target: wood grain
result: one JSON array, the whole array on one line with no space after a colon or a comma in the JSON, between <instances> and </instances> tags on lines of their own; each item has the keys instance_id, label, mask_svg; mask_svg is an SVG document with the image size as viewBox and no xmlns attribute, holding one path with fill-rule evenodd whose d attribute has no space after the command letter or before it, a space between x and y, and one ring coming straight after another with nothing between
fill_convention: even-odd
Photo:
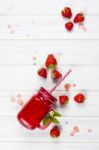
<instances>
[{"instance_id":1,"label":"wood grain","mask_svg":"<svg viewBox=\"0 0 99 150\"><path fill-rule=\"evenodd\" d=\"M50 128L54 125L49 126L51 127L46 130L42 131L41 131L38 129L32 131L20 126L20 125L17 121L15 117L13 119L12 117L10 118L4 117L0 119L0 133L2 137L0 140L0 142L28 142L32 143L34 142L38 143L47 142L51 143L55 142L62 143L76 143L80 142L91 143L99 143L99 132L98 128L99 124L99 118L97 117L82 117L84 118L78 117L72 117L60 118L61 123L62 127L61 135L58 139L54 140L52 139L54 138L50 138L49 133ZM74 137L70 137L72 136L70 135L74 126L78 126L80 131L79 133L76 133ZM88 129L90 128L93 131L90 133L88 133ZM5 133L4 135L4 131L5 129ZM68 122L68 124L65 123Z\"/></svg>"},{"instance_id":2,"label":"wood grain","mask_svg":"<svg viewBox=\"0 0 99 150\"><path fill-rule=\"evenodd\" d=\"M0 39L62 39L60 40L65 39L99 39L99 33L98 35L99 29L98 30L99 22L99 16L86 16L86 22L85 26L87 26L87 32L84 31L78 28L76 24L75 27L75 28L72 33L72 34L67 31L66 30L64 26L65 22L65 20L60 16L62 15L48 16L50 17L42 16L37 16L38 15L34 16L0 16L1 23L0 34ZM9 24L10 24L12 25L11 29L8 29ZM97 20L97 23L94 22ZM8 19L9 21L9 23L8 24Z\"/></svg>"},{"instance_id":3,"label":"wood grain","mask_svg":"<svg viewBox=\"0 0 99 150\"><path fill-rule=\"evenodd\" d=\"M99 150L99 108L98 110L99 102L98 100L99 96L99 6L99 1L95 0L68 0L53 0L42 0L44 1L36 0L4 0L2 1L0 0L0 150L10 150L14 149L17 150L22 149L27 150L36 149L45 149L46 146L48 150L57 148L57 150L63 149L74 150L83 150L81 149L90 150ZM64 84L67 83L76 84L76 88L72 87L69 92L70 102L64 109L60 107L59 103L57 103L57 110L63 115L60 118L62 129L61 136L57 139L53 140L49 135L50 128L54 125L49 126L51 127L46 130L42 131L39 130L29 131L21 127L16 118L17 113L22 108L16 103L12 103L10 99L20 93L25 102L36 92L42 85L49 90L53 87L54 84L51 79L49 74L49 79L45 81L39 78L36 73L39 67L43 66L46 56L50 53L54 53L58 60L58 68L63 74L70 68L72 68L72 73L61 85L53 94L57 99L60 94L68 93L64 89ZM66 6L71 6L74 15L78 12L83 12L86 17L85 25L86 29L86 32L78 28L76 24L72 33L69 33L65 30L64 25L66 21L61 16L61 10ZM75 103L73 99L74 95L79 92L83 92L86 96L86 100L84 104L80 106ZM74 126L78 126L80 128L80 132L73 137L70 134ZM93 131L89 134L88 129Z\"/></svg>"},{"instance_id":4,"label":"wood grain","mask_svg":"<svg viewBox=\"0 0 99 150\"><path fill-rule=\"evenodd\" d=\"M40 67L44 63L46 58L49 53L54 53L58 60L58 64L61 65L65 65L86 66L90 66L99 65L99 51L98 46L99 48L99 44L98 40L91 40L93 41L87 40L60 40L45 40L47 41L39 40L17 40L13 41L9 40L2 40L0 43L0 65L20 65L33 65L33 63L36 62L36 65L40 65ZM34 62L33 58L34 57L36 57L36 59ZM41 55L41 51L42 53L42 58Z\"/></svg>"},{"instance_id":5,"label":"wood grain","mask_svg":"<svg viewBox=\"0 0 99 150\"><path fill-rule=\"evenodd\" d=\"M94 150L92 149L98 150L99 148L97 143L89 143L91 144L87 143L57 143L59 142L55 143L26 143L26 142L24 143L20 142L22 143L18 142L14 143L15 142L11 143L9 142L5 143L1 142L3 143L0 143L0 148L8 150L18 149L22 149L27 150L27 149L32 150L33 148L37 150L41 149L42 150L47 147L47 148L51 149L55 149L56 147L56 143L57 145L57 150L60 150L62 148L64 150L67 148L69 150L73 150L71 149L76 150L80 150L78 149L82 150L85 149L90 150Z\"/></svg>"},{"instance_id":6,"label":"wood grain","mask_svg":"<svg viewBox=\"0 0 99 150\"><path fill-rule=\"evenodd\" d=\"M58 101L57 104L56 110L61 113L61 115L65 117L70 116L70 117L72 116L76 117L74 116L85 117L87 116L91 117L91 116L95 117L95 116L99 117L99 107L98 109L99 102L97 96L98 98L99 92L86 92L86 100L85 104L79 105L75 103L73 98L78 91L74 91L72 92L71 90L70 94L69 98L70 98L69 104L65 107L64 108L60 107L60 105ZM30 99L34 92L35 93L37 92L35 91L28 91L30 92L24 91L25 92L19 91L21 92L17 91L12 91L14 92L10 91L9 94L9 96L6 96L7 92L8 91L1 92L3 91L0 91L0 114L1 118L2 116L6 117L4 116L9 116L9 117L11 116L16 117L17 114L21 108L21 106L19 106L16 102L14 103L11 102L11 98L16 96L18 92L22 95L22 99L24 100L24 104L25 103ZM54 95L55 96L57 97L58 100L58 95L67 93L64 91L56 91ZM2 92L3 93L3 96L1 96ZM85 93L84 91L83 93Z\"/></svg>"},{"instance_id":7,"label":"wood grain","mask_svg":"<svg viewBox=\"0 0 99 150\"><path fill-rule=\"evenodd\" d=\"M26 1L22 0L21 1L19 0L8 0L6 3L6 0L2 0L4 1L0 1L0 9L1 15L5 15L5 14L7 15L24 14L25 16L29 14L40 14L38 15L44 14L48 15L50 14L54 15L52 14L59 14L62 9L63 8L67 6L71 6L74 14L75 13L78 11L84 11L85 13L92 14L99 14L99 10L98 8L99 2L96 0L92 1L94 0L83 0L77 1L79 0L72 0L74 1L70 0L69 1L67 0L61 0L63 1L57 0L43 0L43 4L40 0L24 0Z\"/></svg>"}]
</instances>

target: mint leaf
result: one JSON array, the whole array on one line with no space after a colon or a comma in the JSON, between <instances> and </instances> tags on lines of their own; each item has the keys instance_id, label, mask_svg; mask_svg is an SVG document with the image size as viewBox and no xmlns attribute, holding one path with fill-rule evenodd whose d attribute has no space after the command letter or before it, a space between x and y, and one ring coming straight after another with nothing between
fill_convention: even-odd
<instances>
[{"instance_id":1,"label":"mint leaf","mask_svg":"<svg viewBox=\"0 0 99 150\"><path fill-rule=\"evenodd\" d=\"M50 120L50 116L46 116L43 121L43 125L47 125L48 124Z\"/></svg>"},{"instance_id":2,"label":"mint leaf","mask_svg":"<svg viewBox=\"0 0 99 150\"><path fill-rule=\"evenodd\" d=\"M51 117L50 115L50 118L51 122L55 124L59 124L59 122L55 117Z\"/></svg>"},{"instance_id":3,"label":"mint leaf","mask_svg":"<svg viewBox=\"0 0 99 150\"><path fill-rule=\"evenodd\" d=\"M54 111L53 116L54 117L60 117L62 115L60 114L59 113Z\"/></svg>"}]
</instances>

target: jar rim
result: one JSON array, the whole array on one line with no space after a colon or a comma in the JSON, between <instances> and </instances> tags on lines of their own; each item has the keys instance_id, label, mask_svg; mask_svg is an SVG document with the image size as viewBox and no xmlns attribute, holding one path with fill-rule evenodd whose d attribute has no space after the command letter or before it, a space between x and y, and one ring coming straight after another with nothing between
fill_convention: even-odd
<instances>
[{"instance_id":1,"label":"jar rim","mask_svg":"<svg viewBox=\"0 0 99 150\"><path fill-rule=\"evenodd\" d=\"M41 87L39 91L43 96L47 97L47 98L51 103L55 103L57 100L52 94L45 89L46 88Z\"/></svg>"}]
</instances>

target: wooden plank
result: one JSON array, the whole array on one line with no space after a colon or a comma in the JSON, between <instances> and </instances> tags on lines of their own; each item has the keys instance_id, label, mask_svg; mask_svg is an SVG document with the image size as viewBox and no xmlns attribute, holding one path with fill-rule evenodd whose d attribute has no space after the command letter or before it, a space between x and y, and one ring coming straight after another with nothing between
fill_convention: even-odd
<instances>
[{"instance_id":1,"label":"wooden plank","mask_svg":"<svg viewBox=\"0 0 99 150\"><path fill-rule=\"evenodd\" d=\"M35 65L40 66L40 65L42 66L45 61L48 54L53 53L55 53L54 54L58 60L58 64L60 65L64 65L66 66L71 65L80 66L85 65L83 66L88 66L93 65L91 66L98 65L99 65L99 52L98 47L88 47L86 52L86 50L85 47L83 47L77 46L79 47L73 47L67 48L69 47L59 48L54 48L55 50L53 51L49 49L46 52L46 48L41 47L38 51L32 48L33 47L26 49L20 49L20 50L16 48L12 50L11 49L13 48L0 48L0 65L33 65L35 62ZM41 53L43 50L42 56L41 58ZM52 47L51 49L53 49ZM90 56L89 54L90 52ZM35 61L34 59L35 57Z\"/></svg>"},{"instance_id":2,"label":"wooden plank","mask_svg":"<svg viewBox=\"0 0 99 150\"><path fill-rule=\"evenodd\" d=\"M62 128L61 132L61 136L57 139L50 138L49 133L50 128L54 125L51 125L48 129L41 131L38 129L31 131L32 130L28 130L20 125L17 121L16 118L6 118L2 117L4 118L0 118L0 136L3 138L0 138L0 142L2 143L3 142L33 142L42 143L42 142L46 143L47 142L52 143L56 142L63 143L75 143L79 142L92 143L99 143L99 118L97 117L90 117L92 118L82 117L84 118L78 117L74 118L72 117L60 118L60 120ZM70 135L74 126L76 126L79 128L80 132L76 133L75 136L72 136ZM88 131L88 129L91 129L92 131L90 134ZM68 125L67 123L68 121Z\"/></svg>"},{"instance_id":3,"label":"wooden plank","mask_svg":"<svg viewBox=\"0 0 99 150\"><path fill-rule=\"evenodd\" d=\"M37 74L37 70L39 69L39 65L38 67L36 66L0 66L0 88L1 92L3 90L36 90L41 86L43 86L49 90L53 87L55 83L52 82L52 78L51 77L49 72L49 76L47 80L42 80ZM75 66L73 67L69 66L60 66L58 69L60 70L62 74L63 74L71 68L72 68L72 72L68 77L57 89L59 90L59 89L63 90L66 83L72 83L70 84L76 83L77 85L75 89L78 90L97 90L95 91L99 90L99 79L98 81L99 73L99 67L97 66L81 66L83 67Z\"/></svg>"},{"instance_id":4,"label":"wooden plank","mask_svg":"<svg viewBox=\"0 0 99 150\"><path fill-rule=\"evenodd\" d=\"M1 27L0 30L0 39L62 39L99 39L99 33L98 35L99 30L98 25L99 27L99 16L95 15L96 16L86 16L86 21L85 26L87 27L87 31L86 32L78 28L78 26L76 25L74 30L73 30L72 34L67 31L66 30L64 26L65 21L63 19L61 16L61 15L50 16L46 17L45 15L43 16L38 16L34 15L36 16L0 16ZM96 22L97 19L97 24Z\"/></svg>"},{"instance_id":5,"label":"wooden plank","mask_svg":"<svg viewBox=\"0 0 99 150\"><path fill-rule=\"evenodd\" d=\"M34 41L35 40L31 41L8 41L2 40L2 42L0 42L0 65L32 65L35 61L36 63L36 65L42 65L43 62L45 62L45 60L48 54L53 53L57 57L59 66L60 65L99 65L99 51L98 49L99 45L99 41L89 41L91 40L85 41L81 40L77 41L73 40L74 41L49 41L38 41L40 40ZM32 60L35 56L36 60ZM41 51L42 53L42 58L41 55ZM90 52L90 56L89 54Z\"/></svg>"},{"instance_id":6,"label":"wooden plank","mask_svg":"<svg viewBox=\"0 0 99 150\"><path fill-rule=\"evenodd\" d=\"M0 148L3 150L14 150L12 149L17 150L21 149L28 150L26 149L30 150L34 149L33 148L37 150L42 149L40 150L44 150L44 148L55 149L56 147L56 143L28 143L24 142L26 143L22 143L18 142L20 143L0 143ZM90 144L88 143L57 143L57 150L62 150L60 149L65 150L65 149L72 150L80 150L78 149L83 150L83 149L86 150L92 150L96 149L94 150L99 150L99 144L97 143L93 143L95 144L91 143Z\"/></svg>"},{"instance_id":7,"label":"wooden plank","mask_svg":"<svg viewBox=\"0 0 99 150\"><path fill-rule=\"evenodd\" d=\"M62 40L44 40L46 41L42 40L34 40L36 39L32 40L33 39L29 40L30 39L24 40L19 40L21 39L13 40L8 39L6 40L1 40L0 45L0 54L4 52L8 53L10 52L15 53L13 52L19 53L26 52L27 54L31 54L35 51L40 52L44 50L44 53L50 52L54 53L55 50L55 53L59 51L60 53L62 50L62 53L67 53L67 52L69 53L68 49L72 49L72 50L73 53L73 49L71 48L75 48L74 49L75 52L78 47L79 49L79 50L82 54L84 51L84 53L86 52L87 54L87 50L85 49L93 48L93 50L95 50L94 48L98 48L99 46L99 40L80 40L82 39L77 40L73 39L75 40L68 40L70 39L64 40L66 39ZM83 48L83 51L81 51L80 50L80 48ZM91 50L90 52L92 52ZM77 51L78 53L78 50Z\"/></svg>"},{"instance_id":8,"label":"wooden plank","mask_svg":"<svg viewBox=\"0 0 99 150\"><path fill-rule=\"evenodd\" d=\"M73 0L61 0L63 1L57 0L43 0L43 2L42 2L39 0L20 0L22 1L18 0L8 0L6 3L6 0L2 0L4 1L0 1L0 14L3 15L7 15L11 14L9 15L16 14L26 14L24 15L35 13L40 15L43 14L53 14L60 13L61 9L67 6L70 6L72 9L74 13L75 13L79 11L85 11L83 12L92 14L94 13L99 14L99 10L98 8L99 2L97 0L93 1L94 0L79 0L81 1L76 0L72 1Z\"/></svg>"},{"instance_id":9,"label":"wooden plank","mask_svg":"<svg viewBox=\"0 0 99 150\"><path fill-rule=\"evenodd\" d=\"M99 45L99 27L98 29L99 23L99 2L96 0L95 1L91 0L73 0L75 1L69 0L53 0L42 0L44 1L36 0L7 0L0 1L0 149L4 150L33 149L44 149L47 147L50 149L57 149L80 150L84 149L87 150L99 150L99 110L98 108L99 104L98 100L99 90L99 84L98 80L99 74L99 53L98 49ZM51 127L44 131L37 130L33 131L29 131L23 128L19 124L16 119L16 115L21 107L16 104L11 102L11 97L16 95L20 93L26 102L34 92L35 93L40 86L43 85L47 88L48 85L50 90L53 84L50 78L45 82L36 76L37 69L42 65L48 53L54 53L59 61L59 70L62 70L62 74L72 66L73 72L71 75L57 90L54 94L57 98L60 93L66 93L63 89L65 82L74 83L78 85L74 88L72 87L69 93L70 98L70 102L66 109L60 108L59 103L57 108L60 113L62 113L60 120L63 130L59 139L54 140L50 138L49 133ZM63 20L60 14L61 9L65 6L70 6L75 14L80 11L83 11L86 16L85 26L87 27L87 32L81 31L76 25L72 34L66 33L64 26L65 20ZM85 93L87 98L85 104L80 106L73 102L73 98L75 94L82 90ZM78 126L80 128L80 132L73 137L70 135L74 126ZM34 63L33 57L37 58Z\"/></svg>"},{"instance_id":10,"label":"wooden plank","mask_svg":"<svg viewBox=\"0 0 99 150\"><path fill-rule=\"evenodd\" d=\"M98 98L99 92L89 92L91 91L86 92L86 100L84 104L80 105L78 105L78 104L74 102L74 95L78 93L76 92L80 92L78 91L71 91L70 93L69 91L69 96L70 100L68 104L64 108L60 106L59 101L57 101L56 107L56 111L57 111L63 116L82 116L80 117L86 116L84 117L89 116L89 117L93 116L99 116L99 102L97 96ZM0 116L16 116L19 111L21 108L21 106L16 103L18 102L12 103L11 99L13 98L11 97L16 97L17 94L21 94L25 104L29 99L30 99L34 92L35 94L37 91L20 92L16 91L5 92L7 91L1 92L0 90ZM54 96L58 99L58 96L64 94L68 94L64 91L56 91L54 94ZM5 95L8 93L9 93L9 96Z\"/></svg>"}]
</instances>

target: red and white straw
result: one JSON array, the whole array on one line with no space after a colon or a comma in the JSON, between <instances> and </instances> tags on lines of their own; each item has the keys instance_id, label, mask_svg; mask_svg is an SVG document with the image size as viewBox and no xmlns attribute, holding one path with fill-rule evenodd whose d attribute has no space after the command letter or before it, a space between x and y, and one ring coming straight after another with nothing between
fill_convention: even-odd
<instances>
[{"instance_id":1,"label":"red and white straw","mask_svg":"<svg viewBox=\"0 0 99 150\"><path fill-rule=\"evenodd\" d=\"M61 78L51 90L50 92L51 94L54 90L55 92L55 90L61 83L71 72L72 71L71 68L68 72L67 71L63 77L61 77Z\"/></svg>"}]
</instances>

